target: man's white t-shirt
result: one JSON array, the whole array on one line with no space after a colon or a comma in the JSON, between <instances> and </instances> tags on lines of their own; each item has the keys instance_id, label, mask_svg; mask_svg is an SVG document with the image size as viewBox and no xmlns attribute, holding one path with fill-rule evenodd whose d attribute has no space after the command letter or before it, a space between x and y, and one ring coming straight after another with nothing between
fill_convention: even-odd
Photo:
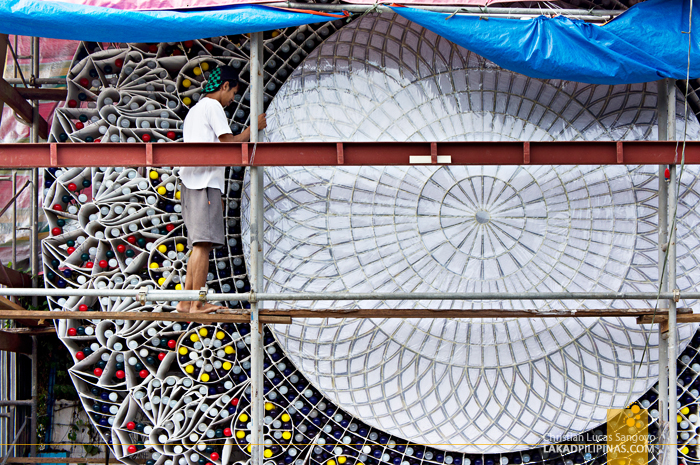
<instances>
[{"instance_id":1,"label":"man's white t-shirt","mask_svg":"<svg viewBox=\"0 0 700 465\"><path fill-rule=\"evenodd\" d=\"M219 135L232 133L222 106L218 101L204 96L189 111L184 121L183 128L183 142L219 142ZM211 167L201 166L199 167L181 167L179 172L181 181L188 189L218 188L225 194L225 167Z\"/></svg>"}]
</instances>

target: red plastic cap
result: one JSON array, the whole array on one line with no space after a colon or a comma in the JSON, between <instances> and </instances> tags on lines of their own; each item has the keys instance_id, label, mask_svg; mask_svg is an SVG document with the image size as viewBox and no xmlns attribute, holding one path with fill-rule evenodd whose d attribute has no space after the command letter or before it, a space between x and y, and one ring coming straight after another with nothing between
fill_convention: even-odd
<instances>
[{"instance_id":1,"label":"red plastic cap","mask_svg":"<svg viewBox=\"0 0 700 465\"><path fill-rule=\"evenodd\" d=\"M116 59L115 62L115 66L119 68L121 68L123 65L124 61L121 59Z\"/></svg>"},{"instance_id":2,"label":"red plastic cap","mask_svg":"<svg viewBox=\"0 0 700 465\"><path fill-rule=\"evenodd\" d=\"M77 130L83 129L84 127L84 126L83 122L78 121L75 125Z\"/></svg>"},{"instance_id":3,"label":"red plastic cap","mask_svg":"<svg viewBox=\"0 0 700 465\"><path fill-rule=\"evenodd\" d=\"M79 80L80 85L84 87L84 88L88 88L90 81L86 78L84 77Z\"/></svg>"},{"instance_id":4,"label":"red plastic cap","mask_svg":"<svg viewBox=\"0 0 700 465\"><path fill-rule=\"evenodd\" d=\"M191 48L193 46L194 42L192 40L188 40L183 43L183 45L187 48Z\"/></svg>"},{"instance_id":5,"label":"red plastic cap","mask_svg":"<svg viewBox=\"0 0 700 465\"><path fill-rule=\"evenodd\" d=\"M79 310L80 311L86 311L88 310L88 306L85 304L81 304L81 306L80 304L78 308Z\"/></svg>"},{"instance_id":6,"label":"red plastic cap","mask_svg":"<svg viewBox=\"0 0 700 465\"><path fill-rule=\"evenodd\" d=\"M130 244L135 244L136 242L136 238L133 236L128 236L127 238L127 242L132 243Z\"/></svg>"},{"instance_id":7,"label":"red plastic cap","mask_svg":"<svg viewBox=\"0 0 700 465\"><path fill-rule=\"evenodd\" d=\"M167 344L169 348L174 349L176 346L178 341L170 339Z\"/></svg>"},{"instance_id":8,"label":"red plastic cap","mask_svg":"<svg viewBox=\"0 0 700 465\"><path fill-rule=\"evenodd\" d=\"M218 460L220 456L219 455L217 452L212 452L210 455L211 460L216 461Z\"/></svg>"},{"instance_id":9,"label":"red plastic cap","mask_svg":"<svg viewBox=\"0 0 700 465\"><path fill-rule=\"evenodd\" d=\"M224 436L228 437L232 436L232 430L229 428L225 428L223 431Z\"/></svg>"},{"instance_id":10,"label":"red plastic cap","mask_svg":"<svg viewBox=\"0 0 700 465\"><path fill-rule=\"evenodd\" d=\"M129 430L134 430L136 426L135 422L131 421L126 424L126 428Z\"/></svg>"},{"instance_id":11,"label":"red plastic cap","mask_svg":"<svg viewBox=\"0 0 700 465\"><path fill-rule=\"evenodd\" d=\"M129 454L133 454L137 452L137 447L134 445L129 445L127 449L127 450Z\"/></svg>"},{"instance_id":12,"label":"red plastic cap","mask_svg":"<svg viewBox=\"0 0 700 465\"><path fill-rule=\"evenodd\" d=\"M93 268L94 265L93 262L89 261L85 263L85 267L88 268Z\"/></svg>"},{"instance_id":13,"label":"red plastic cap","mask_svg":"<svg viewBox=\"0 0 700 465\"><path fill-rule=\"evenodd\" d=\"M101 268L107 268L108 266L108 261L106 260L100 260L99 263L98 263Z\"/></svg>"},{"instance_id":14,"label":"red plastic cap","mask_svg":"<svg viewBox=\"0 0 700 465\"><path fill-rule=\"evenodd\" d=\"M117 251L120 253L124 253L126 250L126 246L122 244L119 244L117 247Z\"/></svg>"},{"instance_id":15,"label":"red plastic cap","mask_svg":"<svg viewBox=\"0 0 700 465\"><path fill-rule=\"evenodd\" d=\"M78 104L76 100L72 99L71 98L68 102L68 107L72 108L76 108Z\"/></svg>"},{"instance_id":16,"label":"red plastic cap","mask_svg":"<svg viewBox=\"0 0 700 465\"><path fill-rule=\"evenodd\" d=\"M80 361L81 361L86 358L84 352L80 351L78 351L75 355L76 359Z\"/></svg>"},{"instance_id":17,"label":"red plastic cap","mask_svg":"<svg viewBox=\"0 0 700 465\"><path fill-rule=\"evenodd\" d=\"M166 224L166 229L169 233L171 231L176 227L172 224L168 224L167 226Z\"/></svg>"},{"instance_id":18,"label":"red plastic cap","mask_svg":"<svg viewBox=\"0 0 700 465\"><path fill-rule=\"evenodd\" d=\"M234 398L231 400L231 404L234 406L237 406L239 402L239 399L238 398Z\"/></svg>"},{"instance_id":19,"label":"red plastic cap","mask_svg":"<svg viewBox=\"0 0 700 465\"><path fill-rule=\"evenodd\" d=\"M158 45L156 44L153 44L149 45L149 52L154 53L156 53L158 50Z\"/></svg>"},{"instance_id":20,"label":"red plastic cap","mask_svg":"<svg viewBox=\"0 0 700 465\"><path fill-rule=\"evenodd\" d=\"M69 191L73 192L77 190L77 185L74 183L69 183L67 187Z\"/></svg>"},{"instance_id":21,"label":"red plastic cap","mask_svg":"<svg viewBox=\"0 0 700 465\"><path fill-rule=\"evenodd\" d=\"M119 379L124 379L125 377L125 372L122 370L117 370L115 374L115 376Z\"/></svg>"},{"instance_id":22,"label":"red plastic cap","mask_svg":"<svg viewBox=\"0 0 700 465\"><path fill-rule=\"evenodd\" d=\"M63 207L59 204L55 204L53 207L54 210L57 211L63 211Z\"/></svg>"},{"instance_id":23,"label":"red plastic cap","mask_svg":"<svg viewBox=\"0 0 700 465\"><path fill-rule=\"evenodd\" d=\"M670 169L668 168L666 168L664 174L664 175L667 180L670 179Z\"/></svg>"},{"instance_id":24,"label":"red plastic cap","mask_svg":"<svg viewBox=\"0 0 700 465\"><path fill-rule=\"evenodd\" d=\"M67 253L70 255L74 253L75 251L75 247L68 247L67 249Z\"/></svg>"},{"instance_id":25,"label":"red plastic cap","mask_svg":"<svg viewBox=\"0 0 700 465\"><path fill-rule=\"evenodd\" d=\"M147 378L149 375L149 371L144 369L139 372L139 376L143 379Z\"/></svg>"},{"instance_id":26,"label":"red plastic cap","mask_svg":"<svg viewBox=\"0 0 700 465\"><path fill-rule=\"evenodd\" d=\"M150 142L151 140L151 135L149 134L145 134L142 136L142 140L145 142Z\"/></svg>"},{"instance_id":27,"label":"red plastic cap","mask_svg":"<svg viewBox=\"0 0 700 465\"><path fill-rule=\"evenodd\" d=\"M76 328L70 327L72 328L68 328L67 333L70 336L75 336L77 335L77 331Z\"/></svg>"},{"instance_id":28,"label":"red plastic cap","mask_svg":"<svg viewBox=\"0 0 700 465\"><path fill-rule=\"evenodd\" d=\"M95 368L93 372L95 376L100 377L102 375L103 371L102 369L98 367L99 368Z\"/></svg>"},{"instance_id":29,"label":"red plastic cap","mask_svg":"<svg viewBox=\"0 0 700 465\"><path fill-rule=\"evenodd\" d=\"M166 354L165 352L160 352L158 355L158 359L161 361L165 358Z\"/></svg>"},{"instance_id":30,"label":"red plastic cap","mask_svg":"<svg viewBox=\"0 0 700 465\"><path fill-rule=\"evenodd\" d=\"M60 235L62 233L62 229L59 227L53 227L51 231L52 235L57 236L55 235Z\"/></svg>"},{"instance_id":31,"label":"red plastic cap","mask_svg":"<svg viewBox=\"0 0 700 465\"><path fill-rule=\"evenodd\" d=\"M166 134L167 137L172 140L175 140L176 137L176 133L173 131L168 131Z\"/></svg>"}]
</instances>

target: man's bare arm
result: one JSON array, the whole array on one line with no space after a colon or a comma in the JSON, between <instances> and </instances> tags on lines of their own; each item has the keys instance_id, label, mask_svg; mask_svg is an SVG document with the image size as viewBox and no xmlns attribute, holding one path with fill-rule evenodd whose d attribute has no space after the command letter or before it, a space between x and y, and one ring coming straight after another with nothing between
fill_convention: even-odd
<instances>
[{"instance_id":1,"label":"man's bare arm","mask_svg":"<svg viewBox=\"0 0 700 465\"><path fill-rule=\"evenodd\" d=\"M236 139L240 137L240 135L236 136L232 136L234 135L229 133L230 134L223 134L218 137L219 141L222 142L243 142L241 141Z\"/></svg>"},{"instance_id":2,"label":"man's bare arm","mask_svg":"<svg viewBox=\"0 0 700 465\"><path fill-rule=\"evenodd\" d=\"M234 136L231 134L224 134L218 137L220 142L248 142L250 139L250 128L248 127L238 135ZM259 130L265 129L267 125L266 120L265 114L261 114L258 118L258 126Z\"/></svg>"}]
</instances>

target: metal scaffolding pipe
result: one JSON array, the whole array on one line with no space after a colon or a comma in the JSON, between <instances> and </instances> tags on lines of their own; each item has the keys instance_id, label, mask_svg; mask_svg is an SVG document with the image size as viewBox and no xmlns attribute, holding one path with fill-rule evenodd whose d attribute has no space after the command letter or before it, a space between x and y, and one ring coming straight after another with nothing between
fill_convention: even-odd
<instances>
[{"instance_id":1,"label":"metal scaffolding pipe","mask_svg":"<svg viewBox=\"0 0 700 465\"><path fill-rule=\"evenodd\" d=\"M224 301L256 302L263 301L326 301L381 300L392 301L433 300L437 301L446 300L482 301L515 300L537 301L554 300L649 300L678 298L692 300L700 299L700 292L651 292L571 292L562 291L535 293L531 292L519 293L501 293L497 292L477 293L462 293L458 292L448 293L405 292L385 293L303 293L208 293L204 299L211 302ZM200 301L200 291L121 289L68 289L0 288L0 295L10 296L93 297L115 297L130 298L147 302L170 301Z\"/></svg>"},{"instance_id":2,"label":"metal scaffolding pipe","mask_svg":"<svg viewBox=\"0 0 700 465\"><path fill-rule=\"evenodd\" d=\"M658 259L659 291L664 292L668 291L668 267L665 261L668 239L668 187L665 180L665 165L660 165L658 171ZM668 420L668 357L667 324L658 324L659 350L659 403L658 410L660 414L659 420L660 426L659 430L663 432ZM668 94L666 90L668 85L667 78L657 82L658 87L657 112L657 120L658 140L663 141L668 140ZM666 443L660 439L660 443Z\"/></svg>"},{"instance_id":3,"label":"metal scaffolding pipe","mask_svg":"<svg viewBox=\"0 0 700 465\"><path fill-rule=\"evenodd\" d=\"M30 457L37 457L37 438L38 416L38 385L39 381L38 376L38 341L37 336L32 336L31 371L32 369L31 404L30 429Z\"/></svg>"},{"instance_id":4,"label":"metal scaffolding pipe","mask_svg":"<svg viewBox=\"0 0 700 465\"><path fill-rule=\"evenodd\" d=\"M37 289L39 282L39 219L39 168L32 168L31 195L31 222L30 255L32 279L32 287ZM34 335L32 341L31 367L32 371L32 382L31 391L32 399L30 421L30 457L37 457L37 451L38 379L38 342ZM38 37L32 37L31 42L31 79L34 80L40 76L40 43ZM31 143L39 142L40 123L39 104L35 99L32 103L32 110ZM36 309L38 306L38 299L35 295L32 299L32 304Z\"/></svg>"},{"instance_id":5,"label":"metal scaffolding pipe","mask_svg":"<svg viewBox=\"0 0 700 465\"><path fill-rule=\"evenodd\" d=\"M48 85L66 85L66 78L40 78L36 77L34 81L37 86ZM23 86L24 84L21 78L18 78L5 78L5 81L14 86Z\"/></svg>"},{"instance_id":6,"label":"metal scaffolding pipe","mask_svg":"<svg viewBox=\"0 0 700 465\"><path fill-rule=\"evenodd\" d=\"M677 351L676 346L676 302L671 297L668 301L668 320L659 326L659 393L660 431L666 431L668 436L659 441L663 445L662 455L665 464L672 465L677 464L677 424L675 420L677 415L676 366ZM666 294L669 290L670 274L672 269L674 277L670 288L675 289L676 258L675 233L669 234L669 221L672 225L676 202L675 187L672 182L670 197L668 185L665 180L666 166L659 166L659 211L658 215L659 229L659 291ZM658 139L663 141L676 140L676 84L674 79L664 79L658 82L658 125ZM672 251L670 247L672 241L675 243ZM670 168L675 174L675 166Z\"/></svg>"},{"instance_id":7,"label":"metal scaffolding pipe","mask_svg":"<svg viewBox=\"0 0 700 465\"><path fill-rule=\"evenodd\" d=\"M488 7L461 6L443 6L411 5L411 8L442 13L455 13L463 15L476 15L484 17L516 17L548 15L548 16L559 15L580 19L591 20L607 20L621 14L625 10L601 10L567 9L516 8L500 7L496 8ZM319 11L337 12L341 10L353 13L364 13L370 11L374 11L378 13L393 12L390 8L384 5L316 4L294 3L275 2L267 5L278 7Z\"/></svg>"},{"instance_id":8,"label":"metal scaffolding pipe","mask_svg":"<svg viewBox=\"0 0 700 465\"><path fill-rule=\"evenodd\" d=\"M31 224L30 228L31 232L30 243L30 260L32 279L32 287L38 287L39 263L39 256L38 252L39 244L38 216L39 212L39 195L38 168L32 168L31 204L30 208L31 214ZM40 57L39 38L34 36L31 40L31 74L33 80L39 77ZM31 142L35 143L39 142L39 129L40 121L39 106L38 101L32 101L33 110L31 131L30 132ZM32 305L36 308L38 304L36 297L32 297Z\"/></svg>"},{"instance_id":9,"label":"metal scaffolding pipe","mask_svg":"<svg viewBox=\"0 0 700 465\"><path fill-rule=\"evenodd\" d=\"M31 400L0 400L0 407L5 407L9 406L16 407L29 406L33 405Z\"/></svg>"},{"instance_id":10,"label":"metal scaffolding pipe","mask_svg":"<svg viewBox=\"0 0 700 465\"><path fill-rule=\"evenodd\" d=\"M669 435L667 443L673 445L668 449L668 464L677 464L678 443L676 418L678 409L677 400L677 359L678 355L677 338L677 313L676 300L672 298L668 300L669 305L668 318L668 428ZM678 183L676 165L670 165L670 183L668 197L669 232L668 253L668 285L670 290L675 290L677 286L676 277L676 224L674 220L676 214L677 198L677 187Z\"/></svg>"},{"instance_id":11,"label":"metal scaffolding pipe","mask_svg":"<svg viewBox=\"0 0 700 465\"><path fill-rule=\"evenodd\" d=\"M264 420L263 347L262 326L259 313L260 307L259 301L252 301L250 317L251 327L251 432L251 465L263 465L264 459L264 441L263 428ZM250 171L251 182L250 197L251 205L250 214L251 248L250 253L251 261L250 278L252 290L259 293L263 288L262 264L263 260L263 185L264 181L263 172L264 168L259 166L251 166ZM262 79L263 59L263 36L261 32L251 34L251 48L250 71L251 83L250 142L256 144L259 140L258 115L262 113L263 107L263 83Z\"/></svg>"},{"instance_id":12,"label":"metal scaffolding pipe","mask_svg":"<svg viewBox=\"0 0 700 465\"><path fill-rule=\"evenodd\" d=\"M11 255L12 265L12 269L17 269L17 262L16 264L17 256L17 199L15 198L13 203L12 218L12 250ZM12 170L12 191L14 197L17 189L17 170Z\"/></svg>"}]
</instances>

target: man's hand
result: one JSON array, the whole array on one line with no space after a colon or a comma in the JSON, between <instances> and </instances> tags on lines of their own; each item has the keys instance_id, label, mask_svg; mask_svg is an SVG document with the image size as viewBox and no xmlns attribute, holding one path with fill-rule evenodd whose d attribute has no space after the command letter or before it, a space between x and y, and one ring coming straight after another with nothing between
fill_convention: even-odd
<instances>
[{"instance_id":1,"label":"man's hand","mask_svg":"<svg viewBox=\"0 0 700 465\"><path fill-rule=\"evenodd\" d=\"M266 118L266 114L262 113L264 114L259 115L258 118L258 129L261 130L265 129L267 126Z\"/></svg>"},{"instance_id":2,"label":"man's hand","mask_svg":"<svg viewBox=\"0 0 700 465\"><path fill-rule=\"evenodd\" d=\"M228 135L232 138L228 140L222 140L222 137L219 138L221 142L246 142L250 141L250 126L236 136ZM267 126L266 117L265 113L258 116L258 129L261 130L265 129Z\"/></svg>"}]
</instances>

